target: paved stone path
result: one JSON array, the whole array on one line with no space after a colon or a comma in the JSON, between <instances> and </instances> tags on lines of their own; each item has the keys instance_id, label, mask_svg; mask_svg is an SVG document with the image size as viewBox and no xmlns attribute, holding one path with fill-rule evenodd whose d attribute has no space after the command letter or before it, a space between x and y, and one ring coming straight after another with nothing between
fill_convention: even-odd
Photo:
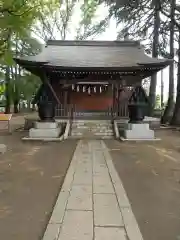
<instances>
[{"instance_id":1,"label":"paved stone path","mask_svg":"<svg viewBox=\"0 0 180 240\"><path fill-rule=\"evenodd\" d=\"M43 240L143 240L142 236L133 213L125 191L112 162L112 159L106 146L102 140L80 140L77 147L60 193L55 206L50 220L44 235Z\"/></svg>"}]
</instances>

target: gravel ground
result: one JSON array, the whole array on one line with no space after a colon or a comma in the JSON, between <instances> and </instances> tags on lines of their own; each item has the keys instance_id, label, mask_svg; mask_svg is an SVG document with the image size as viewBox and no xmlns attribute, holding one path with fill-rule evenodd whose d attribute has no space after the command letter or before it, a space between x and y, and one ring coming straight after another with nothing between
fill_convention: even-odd
<instances>
[{"instance_id":1,"label":"gravel ground","mask_svg":"<svg viewBox=\"0 0 180 240\"><path fill-rule=\"evenodd\" d=\"M15 132L11 135L1 135L0 138L1 142L7 144L8 150L4 155L0 155L0 239L7 240L37 240L41 239L49 219L62 184L69 165L77 144L76 140L69 140L58 143L45 143L31 142L27 143L21 141L21 137L26 133L20 132Z\"/></svg>"},{"instance_id":2,"label":"gravel ground","mask_svg":"<svg viewBox=\"0 0 180 240\"><path fill-rule=\"evenodd\" d=\"M142 233L145 240L180 240L180 133L171 130L165 131L160 130L157 134L157 136L162 138L162 141L158 142L124 143L112 140L105 141L111 153L115 167L123 183L132 206L133 211L136 217Z\"/></svg>"}]
</instances>

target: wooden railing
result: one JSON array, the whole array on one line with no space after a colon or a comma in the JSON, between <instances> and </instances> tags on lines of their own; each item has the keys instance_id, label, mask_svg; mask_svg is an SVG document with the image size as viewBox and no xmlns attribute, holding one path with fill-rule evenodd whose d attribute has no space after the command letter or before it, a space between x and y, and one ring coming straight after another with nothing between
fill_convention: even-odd
<instances>
[{"instance_id":1,"label":"wooden railing","mask_svg":"<svg viewBox=\"0 0 180 240\"><path fill-rule=\"evenodd\" d=\"M114 107L114 118L118 119L119 118L127 118L129 117L128 106L128 102L126 101L122 102L120 104L116 104Z\"/></svg>"},{"instance_id":2,"label":"wooden railing","mask_svg":"<svg viewBox=\"0 0 180 240\"><path fill-rule=\"evenodd\" d=\"M111 119L112 113L112 107L109 107L109 108L102 110L88 110L86 111L78 109L75 108L74 114L74 118L77 119L90 119L95 120L106 119L108 119L106 120Z\"/></svg>"},{"instance_id":3,"label":"wooden railing","mask_svg":"<svg viewBox=\"0 0 180 240\"><path fill-rule=\"evenodd\" d=\"M74 107L75 106L71 105L70 113L70 117L69 121L70 125L70 133L72 129L72 126L74 118L74 110L75 112Z\"/></svg>"},{"instance_id":4,"label":"wooden railing","mask_svg":"<svg viewBox=\"0 0 180 240\"><path fill-rule=\"evenodd\" d=\"M56 104L55 116L56 118L69 119L73 119L74 113L74 105L70 104L58 104L57 106Z\"/></svg>"},{"instance_id":5,"label":"wooden railing","mask_svg":"<svg viewBox=\"0 0 180 240\"><path fill-rule=\"evenodd\" d=\"M129 117L128 106L128 102L123 102L125 103L120 104L118 109L117 110L117 117L120 118L128 118Z\"/></svg>"},{"instance_id":6,"label":"wooden railing","mask_svg":"<svg viewBox=\"0 0 180 240\"><path fill-rule=\"evenodd\" d=\"M129 103L125 102L118 105L118 104L113 107L111 107L111 106L104 110L100 111L99 110L97 111L93 110L87 111L79 110L75 105L69 104L65 104L67 105L61 104L56 106L55 117L58 118L71 120L72 123L73 119L106 119L108 120L122 118L128 118L128 104Z\"/></svg>"}]
</instances>

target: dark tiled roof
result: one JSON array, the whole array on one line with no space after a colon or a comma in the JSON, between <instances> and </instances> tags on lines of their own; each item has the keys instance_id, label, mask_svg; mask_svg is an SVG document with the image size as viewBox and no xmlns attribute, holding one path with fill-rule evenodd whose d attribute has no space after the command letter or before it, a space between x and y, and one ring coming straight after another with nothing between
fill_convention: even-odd
<instances>
[{"instance_id":1,"label":"dark tiled roof","mask_svg":"<svg viewBox=\"0 0 180 240\"><path fill-rule=\"evenodd\" d=\"M169 61L166 59L160 59L152 58L148 56L144 53L144 50L138 41L70 41L50 40L39 55L34 56L20 59L35 62L40 62L55 66L75 68L116 68L133 67L137 67L142 64L153 65L159 65L167 63Z\"/></svg>"}]
</instances>

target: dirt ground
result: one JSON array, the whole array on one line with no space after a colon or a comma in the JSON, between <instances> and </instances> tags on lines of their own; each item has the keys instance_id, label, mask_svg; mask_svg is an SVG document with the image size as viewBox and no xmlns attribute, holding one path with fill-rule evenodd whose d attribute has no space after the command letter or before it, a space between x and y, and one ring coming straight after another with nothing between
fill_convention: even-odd
<instances>
[{"instance_id":1,"label":"dirt ground","mask_svg":"<svg viewBox=\"0 0 180 240\"><path fill-rule=\"evenodd\" d=\"M110 150L114 164L124 185L126 191L132 206L133 211L136 217L142 233L145 240L180 240L180 132L176 132L171 130L159 130L156 135L162 138L163 141L134 143L133 142L125 143L112 140L105 141Z\"/></svg>"},{"instance_id":2,"label":"dirt ground","mask_svg":"<svg viewBox=\"0 0 180 240\"><path fill-rule=\"evenodd\" d=\"M12 131L12 132L16 129L23 127L24 125L25 120L24 119L25 116L34 115L32 114L15 114L17 115L13 115L10 121L10 131ZM8 131L8 125L7 121L3 122L4 121L0 121L0 135L2 135L2 133L7 133Z\"/></svg>"},{"instance_id":3,"label":"dirt ground","mask_svg":"<svg viewBox=\"0 0 180 240\"><path fill-rule=\"evenodd\" d=\"M40 240L42 236L54 205L72 156L78 141L73 140L69 140L59 143L54 143L22 142L21 137L28 134L20 131L15 132L11 135L0 131L0 143L7 143L8 151L4 155L0 155L0 239L7 240ZM157 132L157 137L161 137L162 141L153 142L130 143L111 140L105 141L110 150L115 166L122 180L141 230L144 240L180 240L180 132L169 130L161 130ZM24 122L24 116L17 116L12 119L13 129L21 127Z\"/></svg>"},{"instance_id":4,"label":"dirt ground","mask_svg":"<svg viewBox=\"0 0 180 240\"><path fill-rule=\"evenodd\" d=\"M77 142L72 140L59 143L32 143L22 142L21 137L25 134L21 132L14 132L13 135L0 134L0 142L7 144L8 150L4 155L0 155L0 239L5 240L39 240L42 236L49 219L58 194L62 184L76 146Z\"/></svg>"}]
</instances>

